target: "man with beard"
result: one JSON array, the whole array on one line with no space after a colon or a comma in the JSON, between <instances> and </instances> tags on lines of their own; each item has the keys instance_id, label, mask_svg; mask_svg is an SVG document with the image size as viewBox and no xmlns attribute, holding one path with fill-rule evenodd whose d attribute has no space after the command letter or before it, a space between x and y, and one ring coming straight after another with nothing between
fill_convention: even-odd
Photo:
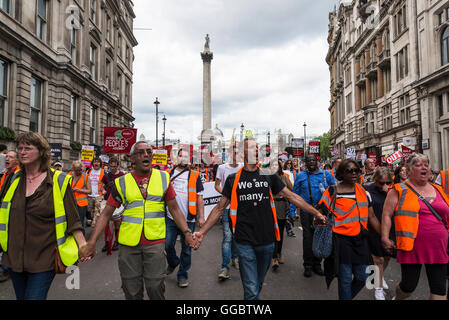
<instances>
[{"instance_id":1,"label":"man with beard","mask_svg":"<svg viewBox=\"0 0 449 320\"><path fill-rule=\"evenodd\" d=\"M152 148L144 141L138 141L131 147L130 158L135 165L134 171L116 179L104 210L98 219L97 224L88 242L85 254L89 259L96 253L95 244L112 216L113 212L123 204L125 208L118 237L119 247L118 264L124 293L127 300L142 300L144 284L148 295L151 300L165 300L165 284L166 270L165 247L166 230L165 219L165 204L171 212L174 220L185 237L187 244L193 247L197 245L188 227L183 214L180 210L175 199L176 194L170 181L168 173L151 168L153 155Z\"/></svg>"},{"instance_id":2,"label":"man with beard","mask_svg":"<svg viewBox=\"0 0 449 320\"><path fill-rule=\"evenodd\" d=\"M173 169L169 170L170 180L176 193L176 201L186 220L190 231L194 231L196 218L201 226L204 222L204 211L203 192L204 188L198 171L189 169L189 152L181 148L178 152L178 164ZM178 234L184 240L184 234L174 221L170 208L168 208L166 218L167 234L167 238L165 246L168 264L167 271L167 275L171 274L179 264L179 269L177 274L178 286L183 289L189 285L188 278L188 271L191 266L191 248L183 243L180 256L177 256L175 246Z\"/></svg>"},{"instance_id":3,"label":"man with beard","mask_svg":"<svg viewBox=\"0 0 449 320\"><path fill-rule=\"evenodd\" d=\"M325 190L331 185L335 184L332 174L325 170L319 169L317 159L314 154L309 154L306 158L306 170L302 171L298 174L293 187L293 192L302 197L307 203L316 208ZM324 275L321 266L321 259L316 258L313 254L312 249L313 236L314 232L313 223L313 216L307 211L301 210L300 217L303 230L303 254L304 276L307 277L312 277L312 271L319 275ZM296 206L291 203L290 210L290 216L295 217Z\"/></svg>"}]
</instances>

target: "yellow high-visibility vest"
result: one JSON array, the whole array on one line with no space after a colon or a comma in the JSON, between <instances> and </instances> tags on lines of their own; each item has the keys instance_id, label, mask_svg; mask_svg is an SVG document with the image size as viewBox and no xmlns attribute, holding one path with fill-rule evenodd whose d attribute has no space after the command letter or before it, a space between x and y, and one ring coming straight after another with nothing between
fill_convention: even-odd
<instances>
[{"instance_id":1,"label":"yellow high-visibility vest","mask_svg":"<svg viewBox=\"0 0 449 320\"><path fill-rule=\"evenodd\" d=\"M72 178L68 175L59 171L52 170L53 174L53 197L55 216L56 240L61 259L65 266L70 266L76 263L78 259L78 247L73 236L66 234L67 227L67 223L63 199L68 186ZM8 233L10 209L14 195L20 180L20 170L12 177L10 185L0 206L0 245L5 252L7 252L8 246Z\"/></svg>"},{"instance_id":2,"label":"yellow high-visibility vest","mask_svg":"<svg viewBox=\"0 0 449 320\"><path fill-rule=\"evenodd\" d=\"M138 185L131 173L125 175L118 178L114 181L118 192L121 198L124 209L121 225L119 231L118 242L123 245L130 246L137 246L141 239L142 229L146 239L151 241L156 240L165 239L166 235L165 214L165 203L164 198L165 194L168 189L170 181L168 173L153 168L151 176L147 188L147 197L144 199Z\"/></svg>"}]
</instances>

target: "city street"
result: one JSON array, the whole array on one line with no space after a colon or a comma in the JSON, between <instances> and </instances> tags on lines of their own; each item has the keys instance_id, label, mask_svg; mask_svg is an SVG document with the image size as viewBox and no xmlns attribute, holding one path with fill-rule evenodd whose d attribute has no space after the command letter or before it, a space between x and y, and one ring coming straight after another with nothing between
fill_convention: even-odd
<instances>
[{"instance_id":1,"label":"city street","mask_svg":"<svg viewBox=\"0 0 449 320\"><path fill-rule=\"evenodd\" d=\"M183 289L177 287L176 275L177 269L166 278L166 298L170 300L241 300L243 296L243 291L238 270L231 267L231 279L222 282L217 279L221 263L221 244L222 234L221 225L217 224L206 236L201 248L193 253L192 267L189 273L190 286ZM302 256L302 234L296 221L295 226L296 238L285 237L283 251L285 262L275 273L270 269L266 277L264 287L261 293L261 299L266 300L338 300L337 285L337 278L333 281L329 290L327 290L324 278L314 274L311 278L303 277ZM80 290L68 290L65 285L68 275L57 275L50 290L48 300L124 300L124 295L120 287L121 283L117 263L118 252L113 252L112 256L108 256L100 251L103 245L102 241L97 241L97 248L98 252L92 261L80 264ZM410 299L417 300L428 300L429 291L424 267L423 268L418 288ZM393 288L400 279L400 266L393 260L386 272L385 278L390 288ZM0 300L10 300L15 298L12 282L0 283ZM374 300L373 291L365 289L357 296L356 300ZM389 291L389 299L393 297Z\"/></svg>"}]
</instances>

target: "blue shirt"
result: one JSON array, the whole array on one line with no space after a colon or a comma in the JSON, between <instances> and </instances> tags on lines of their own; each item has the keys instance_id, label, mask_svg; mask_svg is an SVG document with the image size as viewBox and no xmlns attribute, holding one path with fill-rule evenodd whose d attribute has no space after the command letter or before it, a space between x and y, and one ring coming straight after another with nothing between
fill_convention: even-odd
<instances>
[{"instance_id":1,"label":"blue shirt","mask_svg":"<svg viewBox=\"0 0 449 320\"><path fill-rule=\"evenodd\" d=\"M307 202L313 206L318 204L321 199L322 195L326 189L330 186L335 184L335 180L331 173L326 170L318 169L318 173L311 173L307 170L299 172L296 177L293 188L293 192L297 194ZM313 203L311 203L309 193L308 181L307 174L310 178L311 189L312 193L312 199ZM295 215L296 206L292 204L290 206L290 216L294 217Z\"/></svg>"}]
</instances>

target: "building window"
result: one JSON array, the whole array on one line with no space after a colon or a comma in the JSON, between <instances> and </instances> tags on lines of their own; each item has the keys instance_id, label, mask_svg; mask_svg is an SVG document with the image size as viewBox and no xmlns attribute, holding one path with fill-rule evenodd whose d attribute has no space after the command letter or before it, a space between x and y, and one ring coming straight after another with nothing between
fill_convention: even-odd
<instances>
[{"instance_id":1,"label":"building window","mask_svg":"<svg viewBox=\"0 0 449 320\"><path fill-rule=\"evenodd\" d=\"M91 106L90 113L90 123L89 140L90 144L95 144L96 142L96 121L97 109L93 106Z\"/></svg>"},{"instance_id":2,"label":"building window","mask_svg":"<svg viewBox=\"0 0 449 320\"><path fill-rule=\"evenodd\" d=\"M374 134L375 132L375 113L370 111L366 117L366 133L369 134Z\"/></svg>"},{"instance_id":3,"label":"building window","mask_svg":"<svg viewBox=\"0 0 449 320\"><path fill-rule=\"evenodd\" d=\"M120 33L118 34L117 47L117 54L120 58L121 57L121 53L122 49L121 50L122 37Z\"/></svg>"},{"instance_id":4,"label":"building window","mask_svg":"<svg viewBox=\"0 0 449 320\"><path fill-rule=\"evenodd\" d=\"M387 93L391 91L391 69L389 68L383 70L384 83L384 87L385 91L383 92Z\"/></svg>"},{"instance_id":5,"label":"building window","mask_svg":"<svg viewBox=\"0 0 449 320\"><path fill-rule=\"evenodd\" d=\"M122 76L120 72L118 72L117 75L117 80L116 87L119 97L120 102L122 98L122 89L121 91L122 83Z\"/></svg>"},{"instance_id":6,"label":"building window","mask_svg":"<svg viewBox=\"0 0 449 320\"><path fill-rule=\"evenodd\" d=\"M350 114L352 111L352 93L349 93L346 97L346 114Z\"/></svg>"},{"instance_id":7,"label":"building window","mask_svg":"<svg viewBox=\"0 0 449 320\"><path fill-rule=\"evenodd\" d=\"M408 94L401 96L399 99L399 105L400 125L404 125L410 122L411 121L410 108L410 98L409 94Z\"/></svg>"},{"instance_id":8,"label":"building window","mask_svg":"<svg viewBox=\"0 0 449 320\"><path fill-rule=\"evenodd\" d=\"M76 64L76 38L77 32L76 28L73 27L70 32L71 53L72 64Z\"/></svg>"},{"instance_id":9,"label":"building window","mask_svg":"<svg viewBox=\"0 0 449 320\"><path fill-rule=\"evenodd\" d=\"M39 39L43 41L46 41L47 27L47 22L48 4L47 0L37 0L38 8L37 12L36 27L36 34Z\"/></svg>"},{"instance_id":10,"label":"building window","mask_svg":"<svg viewBox=\"0 0 449 320\"><path fill-rule=\"evenodd\" d=\"M5 124L5 120L7 107L8 93L8 64L4 61L0 60L0 125L4 126Z\"/></svg>"},{"instance_id":11,"label":"building window","mask_svg":"<svg viewBox=\"0 0 449 320\"><path fill-rule=\"evenodd\" d=\"M107 58L106 61L105 72L105 76L106 84L108 89L111 90L111 64L109 60Z\"/></svg>"},{"instance_id":12,"label":"building window","mask_svg":"<svg viewBox=\"0 0 449 320\"><path fill-rule=\"evenodd\" d=\"M92 22L96 24L97 7L97 1L95 0L91 0L90 3L90 18L92 21Z\"/></svg>"},{"instance_id":13,"label":"building window","mask_svg":"<svg viewBox=\"0 0 449 320\"><path fill-rule=\"evenodd\" d=\"M392 129L392 108L390 103L382 108L383 120L383 128L384 132L386 132Z\"/></svg>"},{"instance_id":14,"label":"building window","mask_svg":"<svg viewBox=\"0 0 449 320\"><path fill-rule=\"evenodd\" d=\"M362 117L359 122L360 132L360 137L364 137L366 134L366 130L365 117Z\"/></svg>"},{"instance_id":15,"label":"building window","mask_svg":"<svg viewBox=\"0 0 449 320\"><path fill-rule=\"evenodd\" d=\"M42 107L42 81L41 81L33 77L31 79L30 108L30 125L29 130L35 132L40 132L40 122Z\"/></svg>"},{"instance_id":16,"label":"building window","mask_svg":"<svg viewBox=\"0 0 449 320\"><path fill-rule=\"evenodd\" d=\"M111 31L112 25L112 21L109 15L106 15L106 38L110 43L111 41L111 35L112 35Z\"/></svg>"},{"instance_id":17,"label":"building window","mask_svg":"<svg viewBox=\"0 0 449 320\"><path fill-rule=\"evenodd\" d=\"M96 80L96 48L95 46L91 44L90 51L90 69L91 75L93 80Z\"/></svg>"},{"instance_id":18,"label":"building window","mask_svg":"<svg viewBox=\"0 0 449 320\"><path fill-rule=\"evenodd\" d=\"M443 95L438 95L437 98L437 106L438 114L438 118L441 118L443 116L444 112L444 108Z\"/></svg>"},{"instance_id":19,"label":"building window","mask_svg":"<svg viewBox=\"0 0 449 320\"><path fill-rule=\"evenodd\" d=\"M107 127L111 127L112 125L112 117L110 113L106 113L106 125Z\"/></svg>"},{"instance_id":20,"label":"building window","mask_svg":"<svg viewBox=\"0 0 449 320\"><path fill-rule=\"evenodd\" d=\"M353 124L351 123L348 124L348 130L347 128L348 134L348 143L354 142L353 141Z\"/></svg>"},{"instance_id":21,"label":"building window","mask_svg":"<svg viewBox=\"0 0 449 320\"><path fill-rule=\"evenodd\" d=\"M409 68L408 61L408 46L406 46L396 54L396 58L397 76L397 81L399 81L403 79L407 76L408 76L408 66Z\"/></svg>"},{"instance_id":22,"label":"building window","mask_svg":"<svg viewBox=\"0 0 449 320\"><path fill-rule=\"evenodd\" d=\"M125 58L125 60L128 66L130 66L130 49L128 45L126 45Z\"/></svg>"},{"instance_id":23,"label":"building window","mask_svg":"<svg viewBox=\"0 0 449 320\"><path fill-rule=\"evenodd\" d=\"M441 39L441 45L442 65L445 65L449 63L449 27L446 27Z\"/></svg>"},{"instance_id":24,"label":"building window","mask_svg":"<svg viewBox=\"0 0 449 320\"><path fill-rule=\"evenodd\" d=\"M130 85L128 81L126 81L125 86L125 106L128 107L130 106L130 101L129 97Z\"/></svg>"},{"instance_id":25,"label":"building window","mask_svg":"<svg viewBox=\"0 0 449 320\"><path fill-rule=\"evenodd\" d=\"M13 16L14 16L13 12L14 14L13 0L0 0L0 9L6 12L8 15Z\"/></svg>"},{"instance_id":26,"label":"building window","mask_svg":"<svg viewBox=\"0 0 449 320\"><path fill-rule=\"evenodd\" d=\"M396 37L402 34L402 33L407 27L407 9L406 2L404 2L404 3L400 9L395 14L393 19L395 27L395 35Z\"/></svg>"},{"instance_id":27,"label":"building window","mask_svg":"<svg viewBox=\"0 0 449 320\"><path fill-rule=\"evenodd\" d=\"M77 103L78 99L75 95L71 95L70 106L70 140L72 141L76 141L77 139L77 132L76 128L77 124Z\"/></svg>"}]
</instances>

